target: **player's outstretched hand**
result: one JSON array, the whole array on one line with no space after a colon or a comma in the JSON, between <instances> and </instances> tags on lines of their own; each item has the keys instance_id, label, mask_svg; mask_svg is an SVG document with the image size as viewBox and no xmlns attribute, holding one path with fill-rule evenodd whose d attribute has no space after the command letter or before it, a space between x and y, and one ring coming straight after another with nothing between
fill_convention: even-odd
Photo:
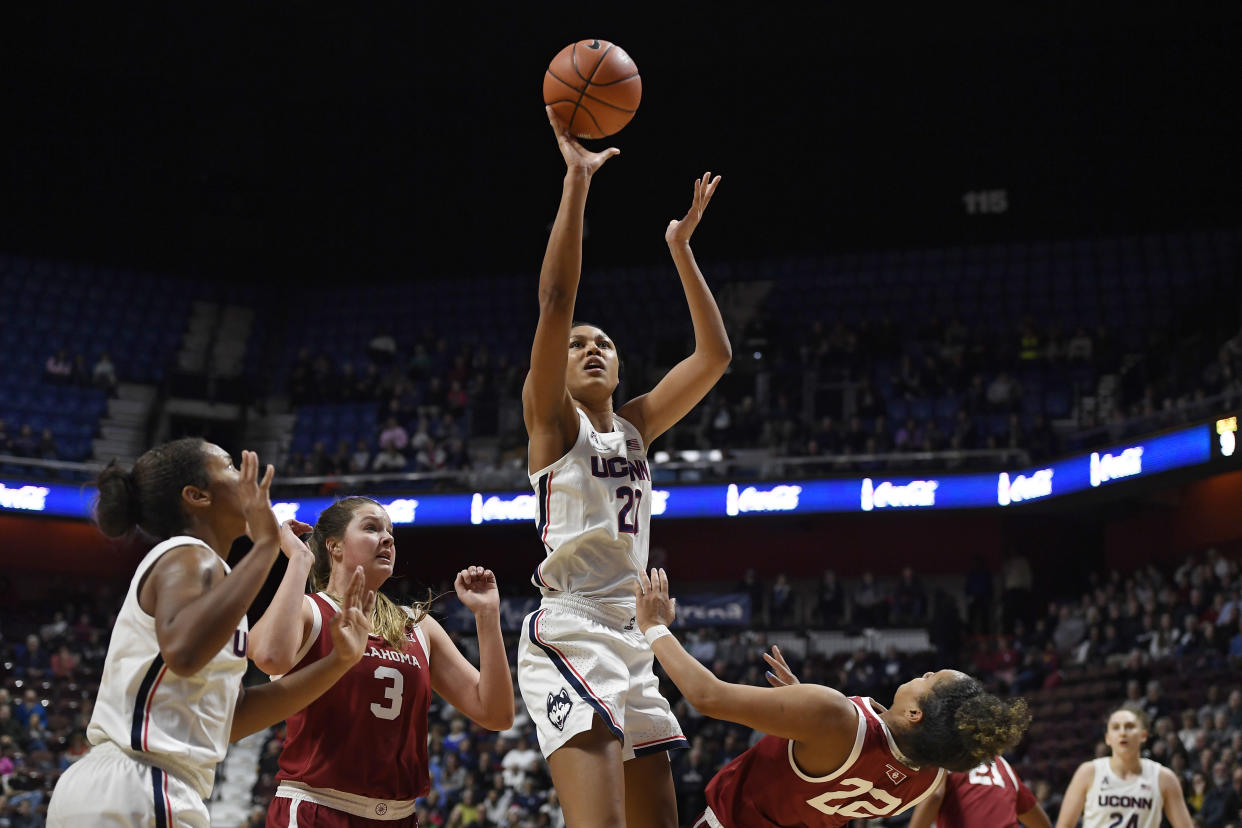
<instances>
[{"instance_id":1,"label":"player's outstretched hand","mask_svg":"<svg viewBox=\"0 0 1242 828\"><path fill-rule=\"evenodd\" d=\"M676 613L676 599L669 596L669 584L666 572L661 568L652 568L649 575L641 570L635 585L636 609L636 620L640 630L645 633L648 627L659 625L669 626L673 623Z\"/></svg>"},{"instance_id":2,"label":"player's outstretched hand","mask_svg":"<svg viewBox=\"0 0 1242 828\"><path fill-rule=\"evenodd\" d=\"M771 668L766 674L767 681L774 687L795 685L800 683L787 664L778 646L774 644L771 649L771 653L763 652L762 656Z\"/></svg>"},{"instance_id":3,"label":"player's outstretched hand","mask_svg":"<svg viewBox=\"0 0 1242 828\"><path fill-rule=\"evenodd\" d=\"M371 629L370 619L377 593L366 589L363 569L359 565L354 571L345 589L341 610L332 619L329 626L333 645L333 656L350 666L359 661L365 649Z\"/></svg>"},{"instance_id":4,"label":"player's outstretched hand","mask_svg":"<svg viewBox=\"0 0 1242 828\"><path fill-rule=\"evenodd\" d=\"M314 530L312 526L295 519L287 519L280 524L280 543L282 551L291 560L301 557L305 557L313 562L313 553L300 537Z\"/></svg>"},{"instance_id":5,"label":"player's outstretched hand","mask_svg":"<svg viewBox=\"0 0 1242 828\"><path fill-rule=\"evenodd\" d=\"M710 170L694 182L692 205L683 219L671 221L666 229L665 237L667 244L688 244L721 180L721 176L717 175L713 178Z\"/></svg>"},{"instance_id":6,"label":"player's outstretched hand","mask_svg":"<svg viewBox=\"0 0 1242 828\"><path fill-rule=\"evenodd\" d=\"M584 174L589 178L609 159L620 154L620 150L613 146L599 152L590 152L582 146L556 114L551 106L546 106L546 112L550 123L557 137L558 145L569 171Z\"/></svg>"},{"instance_id":7,"label":"player's outstretched hand","mask_svg":"<svg viewBox=\"0 0 1242 828\"><path fill-rule=\"evenodd\" d=\"M270 489L274 474L274 466L267 465L263 478L259 481L258 474L259 463L257 453L250 451L242 451L239 492L241 508L247 524L246 534L257 544L264 541L275 542L279 540L280 528L270 503Z\"/></svg>"},{"instance_id":8,"label":"player's outstretched hand","mask_svg":"<svg viewBox=\"0 0 1242 828\"><path fill-rule=\"evenodd\" d=\"M460 601L476 616L480 611L489 609L498 611L500 603L497 582L493 572L480 566L471 565L457 574L454 584L455 591Z\"/></svg>"}]
</instances>

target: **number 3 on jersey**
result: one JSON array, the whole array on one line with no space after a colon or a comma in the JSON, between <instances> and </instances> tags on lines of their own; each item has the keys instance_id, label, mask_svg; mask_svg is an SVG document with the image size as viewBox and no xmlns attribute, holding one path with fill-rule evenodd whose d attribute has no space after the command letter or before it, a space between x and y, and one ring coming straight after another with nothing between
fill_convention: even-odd
<instances>
[{"instance_id":1,"label":"number 3 on jersey","mask_svg":"<svg viewBox=\"0 0 1242 828\"><path fill-rule=\"evenodd\" d=\"M618 514L618 531L623 533L638 534L638 510L640 506L642 495L642 489L633 489L628 486L621 486L616 491L616 498L625 501Z\"/></svg>"},{"instance_id":2,"label":"number 3 on jersey","mask_svg":"<svg viewBox=\"0 0 1242 828\"><path fill-rule=\"evenodd\" d=\"M392 679L394 683L385 688L384 696L389 702L386 706L373 702L370 706L371 713L378 718L386 720L395 720L399 715L402 702L404 679L400 671L390 667L381 666L376 668L373 674L375 678L384 680Z\"/></svg>"}]
</instances>

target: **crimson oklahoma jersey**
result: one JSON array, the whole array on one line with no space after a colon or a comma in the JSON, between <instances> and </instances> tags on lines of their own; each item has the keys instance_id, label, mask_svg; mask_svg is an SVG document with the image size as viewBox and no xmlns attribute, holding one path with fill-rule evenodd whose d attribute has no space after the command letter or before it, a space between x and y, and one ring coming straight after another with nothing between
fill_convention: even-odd
<instances>
[{"instance_id":1,"label":"crimson oklahoma jersey","mask_svg":"<svg viewBox=\"0 0 1242 828\"><path fill-rule=\"evenodd\" d=\"M416 627L401 652L390 648L382 637L372 635L361 659L324 694L287 721L287 738L279 759L278 781L293 780L311 788L328 788L366 797L385 800L412 800L427 793L430 785L427 757L427 726L431 689L426 639ZM327 622L339 611L336 603L322 592L310 596L313 620L308 649L290 673L324 657L333 648Z\"/></svg>"},{"instance_id":2,"label":"crimson oklahoma jersey","mask_svg":"<svg viewBox=\"0 0 1242 828\"><path fill-rule=\"evenodd\" d=\"M1037 801L1030 789L1021 781L1003 757L998 756L995 760L983 764L967 773L952 773L947 776L945 795L935 821L937 828L1022 828L1017 816L1035 807Z\"/></svg>"},{"instance_id":3,"label":"crimson oklahoma jersey","mask_svg":"<svg viewBox=\"0 0 1242 828\"><path fill-rule=\"evenodd\" d=\"M841 767L827 776L811 778L795 765L792 740L768 736L733 760L712 779L705 794L711 812L701 821L715 828L761 828L806 826L836 828L856 819L870 819L897 814L911 808L937 788L944 772L938 768L913 769L897 759L891 733L873 708L871 698L848 697L859 711L857 734L853 750Z\"/></svg>"}]
</instances>

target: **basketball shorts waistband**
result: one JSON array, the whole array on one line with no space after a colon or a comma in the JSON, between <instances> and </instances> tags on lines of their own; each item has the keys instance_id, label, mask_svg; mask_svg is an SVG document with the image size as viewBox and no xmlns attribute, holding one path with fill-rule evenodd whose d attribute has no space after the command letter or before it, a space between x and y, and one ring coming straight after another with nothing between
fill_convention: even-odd
<instances>
[{"instance_id":1,"label":"basketball shorts waistband","mask_svg":"<svg viewBox=\"0 0 1242 828\"><path fill-rule=\"evenodd\" d=\"M618 630L634 629L635 607L631 604L608 604L578 596L562 594L553 596L546 595L541 598L541 607L558 612L577 615Z\"/></svg>"},{"instance_id":2,"label":"basketball shorts waistband","mask_svg":"<svg viewBox=\"0 0 1242 828\"><path fill-rule=\"evenodd\" d=\"M279 783L275 796L292 800L309 802L356 816L376 820L393 820L404 819L414 814L417 800L388 800L376 799L333 789L315 788L293 780L284 780Z\"/></svg>"}]
</instances>

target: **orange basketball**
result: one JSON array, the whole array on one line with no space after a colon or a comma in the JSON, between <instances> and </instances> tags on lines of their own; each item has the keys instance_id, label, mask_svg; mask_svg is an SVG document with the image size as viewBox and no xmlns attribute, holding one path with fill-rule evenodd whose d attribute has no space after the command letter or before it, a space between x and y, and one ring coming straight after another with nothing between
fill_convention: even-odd
<instances>
[{"instance_id":1,"label":"orange basketball","mask_svg":"<svg viewBox=\"0 0 1242 828\"><path fill-rule=\"evenodd\" d=\"M615 134L629 122L637 110L641 97L641 80L636 65L623 49L606 40L581 40L562 49L551 62L544 77L543 92L545 102L569 128L570 132L578 138L601 138Z\"/></svg>"}]
</instances>

